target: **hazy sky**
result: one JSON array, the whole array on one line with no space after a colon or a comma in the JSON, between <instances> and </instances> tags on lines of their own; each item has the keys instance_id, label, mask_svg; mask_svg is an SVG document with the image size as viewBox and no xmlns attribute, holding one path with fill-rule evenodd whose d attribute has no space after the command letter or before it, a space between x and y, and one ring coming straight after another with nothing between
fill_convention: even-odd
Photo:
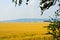
<instances>
[{"instance_id":1,"label":"hazy sky","mask_svg":"<svg viewBox=\"0 0 60 40\"><path fill-rule=\"evenodd\" d=\"M25 4L26 0L25 0L21 6L16 6L15 8L14 2L13 4L11 0L1 0L0 3L0 21L3 20L10 20L23 18L48 18L49 16L53 17L52 16L55 10L56 11L58 8L57 4L59 3L56 3L56 5L49 8L51 9L47 10L44 12L45 14L44 13L42 17L40 14L41 14L39 6L39 0L34 0L30 1L32 0L29 1L29 5L28 6Z\"/></svg>"}]
</instances>

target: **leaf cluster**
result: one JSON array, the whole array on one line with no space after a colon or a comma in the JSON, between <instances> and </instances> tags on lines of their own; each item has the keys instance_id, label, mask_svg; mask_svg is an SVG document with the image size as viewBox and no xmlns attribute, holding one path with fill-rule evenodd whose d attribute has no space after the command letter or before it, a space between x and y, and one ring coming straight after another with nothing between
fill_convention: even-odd
<instances>
[{"instance_id":1,"label":"leaf cluster","mask_svg":"<svg viewBox=\"0 0 60 40\"><path fill-rule=\"evenodd\" d=\"M15 6L19 5L20 6L22 4L23 0L13 0L11 1L15 3ZM26 0L26 5L28 5L28 1L30 0Z\"/></svg>"}]
</instances>

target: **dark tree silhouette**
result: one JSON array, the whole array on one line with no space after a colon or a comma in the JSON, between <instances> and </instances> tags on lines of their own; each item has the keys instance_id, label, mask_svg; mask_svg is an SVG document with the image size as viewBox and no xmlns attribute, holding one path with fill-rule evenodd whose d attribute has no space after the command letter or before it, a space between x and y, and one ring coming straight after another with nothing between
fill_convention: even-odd
<instances>
[{"instance_id":1,"label":"dark tree silhouette","mask_svg":"<svg viewBox=\"0 0 60 40\"><path fill-rule=\"evenodd\" d=\"M48 31L46 34L49 34L53 36L54 40L60 40L60 21L58 17L60 16L60 2L58 1L59 2L58 7L59 5L59 8L56 12L55 10L55 15L54 16L56 17L52 18L52 16L49 20L50 24L48 26L44 26L47 27Z\"/></svg>"}]
</instances>

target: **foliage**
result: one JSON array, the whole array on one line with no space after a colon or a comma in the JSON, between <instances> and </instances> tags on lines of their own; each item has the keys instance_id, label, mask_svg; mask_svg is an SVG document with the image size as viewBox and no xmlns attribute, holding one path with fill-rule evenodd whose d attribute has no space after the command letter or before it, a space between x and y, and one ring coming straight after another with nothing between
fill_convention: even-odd
<instances>
[{"instance_id":1,"label":"foliage","mask_svg":"<svg viewBox=\"0 0 60 40\"><path fill-rule=\"evenodd\" d=\"M54 16L56 17L52 18L50 18L52 19L48 21L51 23L47 26L46 26L48 30L48 33L45 34L49 34L52 35L54 39L60 40L60 19L59 21L58 16L60 16L60 3L59 6L58 4L59 8L56 12L55 10L55 15Z\"/></svg>"},{"instance_id":2,"label":"foliage","mask_svg":"<svg viewBox=\"0 0 60 40\"><path fill-rule=\"evenodd\" d=\"M49 9L51 6L55 5L57 1L59 2L60 0L39 0L40 1L40 5L39 5L41 10L41 16L46 9ZM20 6L22 4L23 0L12 0L12 2L14 2L16 7L17 6L17 3ZM26 5L28 5L28 3L30 0L26 0ZM31 1L32 1L32 0Z\"/></svg>"},{"instance_id":3,"label":"foliage","mask_svg":"<svg viewBox=\"0 0 60 40\"><path fill-rule=\"evenodd\" d=\"M57 1L60 2L60 0L41 0L40 4L41 12L41 16L45 10L50 8L50 7L55 5Z\"/></svg>"},{"instance_id":4,"label":"foliage","mask_svg":"<svg viewBox=\"0 0 60 40\"><path fill-rule=\"evenodd\" d=\"M21 0L13 0L11 1L15 3L15 7L18 3L19 7L21 5L23 1ZM26 0L26 5L28 5L28 1L30 0Z\"/></svg>"},{"instance_id":5,"label":"foliage","mask_svg":"<svg viewBox=\"0 0 60 40\"><path fill-rule=\"evenodd\" d=\"M19 7L22 3L22 0L17 1L19 0L13 0L11 1L15 3L15 7L18 3Z\"/></svg>"},{"instance_id":6,"label":"foliage","mask_svg":"<svg viewBox=\"0 0 60 40\"><path fill-rule=\"evenodd\" d=\"M52 21L48 26L46 26L48 30L48 33L45 34L49 34L53 36L53 38L60 38L60 21L59 21L55 19L53 19L53 23Z\"/></svg>"}]
</instances>

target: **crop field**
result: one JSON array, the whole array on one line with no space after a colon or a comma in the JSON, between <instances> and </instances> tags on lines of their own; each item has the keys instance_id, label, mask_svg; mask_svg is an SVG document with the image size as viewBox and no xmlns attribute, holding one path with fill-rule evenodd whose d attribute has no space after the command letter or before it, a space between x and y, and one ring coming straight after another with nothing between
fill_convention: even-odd
<instances>
[{"instance_id":1,"label":"crop field","mask_svg":"<svg viewBox=\"0 0 60 40\"><path fill-rule=\"evenodd\" d=\"M46 31L47 33L47 28L44 28L44 26L46 26L50 23L46 22L24 22L26 23L22 22L12 22L14 23L10 22L0 22L0 40L53 40L53 39L51 35L45 35Z\"/></svg>"}]
</instances>

